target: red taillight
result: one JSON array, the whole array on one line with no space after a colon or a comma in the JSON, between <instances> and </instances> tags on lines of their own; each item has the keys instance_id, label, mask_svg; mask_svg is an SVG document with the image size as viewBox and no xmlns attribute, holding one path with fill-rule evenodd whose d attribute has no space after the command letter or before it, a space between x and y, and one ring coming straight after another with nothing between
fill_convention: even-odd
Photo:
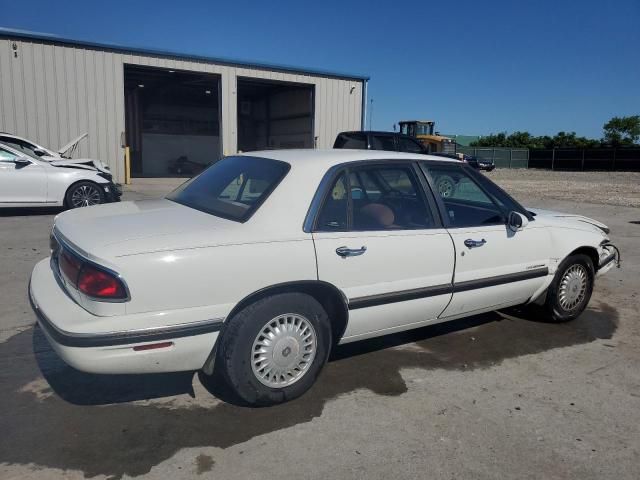
<instances>
[{"instance_id":1,"label":"red taillight","mask_svg":"<svg viewBox=\"0 0 640 480\"><path fill-rule=\"evenodd\" d=\"M60 269L64 274L69 281L75 286L78 278L78 274L82 266L82 262L72 255L64 251L59 254L58 260Z\"/></svg>"},{"instance_id":2,"label":"red taillight","mask_svg":"<svg viewBox=\"0 0 640 480\"><path fill-rule=\"evenodd\" d=\"M77 288L82 292L92 297L108 299L125 299L127 295L126 291L121 281L114 275L105 271L97 269L88 264L84 264L78 277Z\"/></svg>"}]
</instances>

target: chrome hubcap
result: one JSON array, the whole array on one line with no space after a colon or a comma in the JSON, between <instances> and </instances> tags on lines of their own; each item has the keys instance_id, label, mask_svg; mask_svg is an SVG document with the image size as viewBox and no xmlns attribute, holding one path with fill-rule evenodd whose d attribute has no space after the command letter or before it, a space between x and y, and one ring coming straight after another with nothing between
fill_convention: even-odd
<instances>
[{"instance_id":1,"label":"chrome hubcap","mask_svg":"<svg viewBox=\"0 0 640 480\"><path fill-rule=\"evenodd\" d=\"M73 207L75 208L88 206L95 205L100 203L100 193L97 188L89 185L82 185L74 190L71 201Z\"/></svg>"},{"instance_id":2,"label":"chrome hubcap","mask_svg":"<svg viewBox=\"0 0 640 480\"><path fill-rule=\"evenodd\" d=\"M447 198L451 196L453 192L453 186L451 182L447 179L442 179L438 184L438 190L441 196Z\"/></svg>"},{"instance_id":3,"label":"chrome hubcap","mask_svg":"<svg viewBox=\"0 0 640 480\"><path fill-rule=\"evenodd\" d=\"M315 331L311 323L304 317L298 314L284 314L271 320L263 327L254 340L251 356L252 371L258 380L263 384L272 388L281 388L291 385L303 377L310 367L315 357L317 348L317 339Z\"/></svg>"},{"instance_id":4,"label":"chrome hubcap","mask_svg":"<svg viewBox=\"0 0 640 480\"><path fill-rule=\"evenodd\" d=\"M568 268L561 280L559 290L559 304L564 310L569 311L574 309L579 306L585 297L587 288L588 277L586 269L581 265L576 264Z\"/></svg>"}]
</instances>

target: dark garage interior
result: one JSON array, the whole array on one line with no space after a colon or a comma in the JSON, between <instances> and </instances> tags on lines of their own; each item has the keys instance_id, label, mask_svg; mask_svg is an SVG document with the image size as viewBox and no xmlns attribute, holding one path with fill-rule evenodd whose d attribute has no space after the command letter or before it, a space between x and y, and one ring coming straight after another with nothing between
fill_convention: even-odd
<instances>
[{"instance_id":1,"label":"dark garage interior","mask_svg":"<svg viewBox=\"0 0 640 480\"><path fill-rule=\"evenodd\" d=\"M248 151L268 149L306 148L314 148L313 128L314 108L314 86L284 82L259 80L239 77L237 81L238 151Z\"/></svg>"},{"instance_id":2,"label":"dark garage interior","mask_svg":"<svg viewBox=\"0 0 640 480\"><path fill-rule=\"evenodd\" d=\"M198 173L211 163L221 158L220 125L220 81L217 75L129 65L124 65L126 145L130 148L132 177L170 177L191 176Z\"/></svg>"}]
</instances>

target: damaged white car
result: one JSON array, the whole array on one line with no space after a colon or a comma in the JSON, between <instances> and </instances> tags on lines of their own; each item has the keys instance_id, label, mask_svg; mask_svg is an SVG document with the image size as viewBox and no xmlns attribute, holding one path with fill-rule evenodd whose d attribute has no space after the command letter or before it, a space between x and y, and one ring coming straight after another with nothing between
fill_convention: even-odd
<instances>
[{"instance_id":1,"label":"damaged white car","mask_svg":"<svg viewBox=\"0 0 640 480\"><path fill-rule=\"evenodd\" d=\"M0 134L0 208L50 206L64 206L74 208L118 201L121 195L121 187L114 183L109 169L100 161L83 159L67 159L50 151L12 135ZM72 144L65 150L74 149Z\"/></svg>"},{"instance_id":2,"label":"damaged white car","mask_svg":"<svg viewBox=\"0 0 640 480\"><path fill-rule=\"evenodd\" d=\"M223 158L163 199L123 203L65 212L56 217L51 237L51 256L34 266L29 294L40 325L55 350L70 365L82 371L113 374L202 370L208 374L217 372L241 400L252 405L268 405L296 398L312 386L333 346L514 306L540 303L542 317L557 322L575 320L587 306L597 277L619 264L620 254L609 238L607 227L587 217L527 210L486 177L462 162L427 155L363 150L281 150ZM452 179L457 187L446 195L435 188L443 176Z\"/></svg>"}]
</instances>

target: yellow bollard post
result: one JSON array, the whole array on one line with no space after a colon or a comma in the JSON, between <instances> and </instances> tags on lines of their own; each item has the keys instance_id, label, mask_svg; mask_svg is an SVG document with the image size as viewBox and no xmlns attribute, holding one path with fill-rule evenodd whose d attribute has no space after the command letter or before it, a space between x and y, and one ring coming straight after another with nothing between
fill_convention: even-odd
<instances>
[{"instance_id":1,"label":"yellow bollard post","mask_svg":"<svg viewBox=\"0 0 640 480\"><path fill-rule=\"evenodd\" d=\"M130 147L126 146L128 147L125 147L125 182L126 185L130 185L131 183L130 166Z\"/></svg>"}]
</instances>

